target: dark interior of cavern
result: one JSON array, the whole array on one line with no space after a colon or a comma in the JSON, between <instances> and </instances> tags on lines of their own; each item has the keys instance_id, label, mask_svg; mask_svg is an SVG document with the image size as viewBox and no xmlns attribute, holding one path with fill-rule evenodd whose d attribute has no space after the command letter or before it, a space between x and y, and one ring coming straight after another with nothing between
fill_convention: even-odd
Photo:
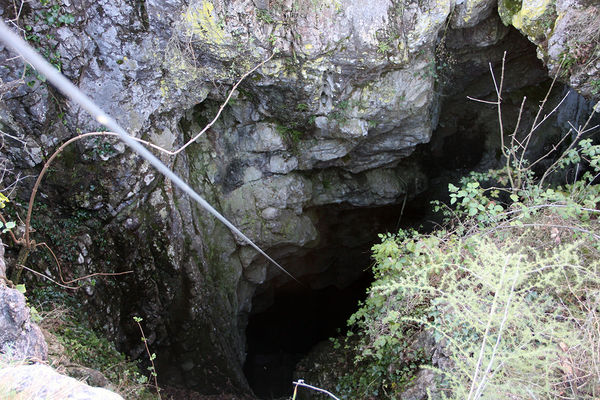
<instances>
[{"instance_id":1,"label":"dark interior of cavern","mask_svg":"<svg viewBox=\"0 0 600 400\"><path fill-rule=\"evenodd\" d=\"M246 333L248 344L245 372L254 393L261 398L275 398L291 394L294 368L299 361L316 343L336 335L336 331L343 328L346 320L356 308L357 303L363 295L369 281L368 275L348 287L341 289L332 286L321 289L291 288L280 288L273 298L274 304L263 312L250 317Z\"/></svg>"},{"instance_id":2,"label":"dark interior of cavern","mask_svg":"<svg viewBox=\"0 0 600 400\"><path fill-rule=\"evenodd\" d=\"M370 247L377 239L377 233L396 230L401 220L402 204L370 209L355 209L340 207L328 207L318 210L323 247L313 249L298 257L289 257L281 262L286 266L309 265L318 272L300 277L301 284L292 281L276 286L268 282L258 287L253 300L253 312L249 317L246 331L247 357L244 370L250 385L257 396L267 399L290 395L294 378L293 374L296 364L318 343L345 331L346 320L357 308L357 304L366 296L365 292L372 280L370 269Z\"/></svg>"}]
</instances>

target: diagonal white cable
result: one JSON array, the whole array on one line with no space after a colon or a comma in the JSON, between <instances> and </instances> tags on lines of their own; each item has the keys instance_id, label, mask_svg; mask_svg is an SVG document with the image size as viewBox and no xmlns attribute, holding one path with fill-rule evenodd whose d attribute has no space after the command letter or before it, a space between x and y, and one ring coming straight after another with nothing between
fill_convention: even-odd
<instances>
[{"instance_id":1,"label":"diagonal white cable","mask_svg":"<svg viewBox=\"0 0 600 400\"><path fill-rule=\"evenodd\" d=\"M182 190L225 225L233 232L240 237L282 271L296 281L301 284L298 280L267 254L207 202L196 192L156 157L140 144L133 139L114 119L107 114L34 50L22 39L8 28L4 22L0 19L0 39L6 46L11 48L18 53L51 83L66 96L89 112L97 121L111 130L119 134L120 139L141 156L147 160L162 174Z\"/></svg>"}]
</instances>

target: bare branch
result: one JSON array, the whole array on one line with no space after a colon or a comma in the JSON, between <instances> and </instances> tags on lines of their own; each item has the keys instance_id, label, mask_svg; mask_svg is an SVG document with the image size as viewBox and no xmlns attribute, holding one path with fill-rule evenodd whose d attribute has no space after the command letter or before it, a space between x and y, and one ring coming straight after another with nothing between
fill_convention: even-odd
<instances>
[{"instance_id":1,"label":"bare branch","mask_svg":"<svg viewBox=\"0 0 600 400\"><path fill-rule=\"evenodd\" d=\"M541 188L545 179L555 170L563 158L565 154L569 151L576 145L583 134L587 129L587 127L595 113L595 109L592 109L591 113L583 127L579 130L577 130L577 135L568 147L562 154L544 173L538 185Z\"/></svg>"},{"instance_id":2,"label":"bare branch","mask_svg":"<svg viewBox=\"0 0 600 400\"><path fill-rule=\"evenodd\" d=\"M22 268L52 282L53 283L63 288L67 289L76 290L80 287L76 287L64 285L51 278L46 275L32 269L24 265L21 265Z\"/></svg>"},{"instance_id":3,"label":"bare branch","mask_svg":"<svg viewBox=\"0 0 600 400\"><path fill-rule=\"evenodd\" d=\"M554 114L566 99L569 96L570 92L567 92L560 101L550 112L550 113L544 115L543 119L536 125L535 123L531 129L532 133L534 131L553 114ZM550 93L549 91L548 94Z\"/></svg>"},{"instance_id":4,"label":"bare branch","mask_svg":"<svg viewBox=\"0 0 600 400\"><path fill-rule=\"evenodd\" d=\"M38 244L35 246L43 246L50 252L54 259L58 267L59 275L60 279L62 283L67 285L78 281L97 276L118 276L133 273L133 271L127 271L115 273L95 273L67 281L64 280L62 273L62 269L59 261L57 257L50 247L44 242Z\"/></svg>"},{"instance_id":5,"label":"bare branch","mask_svg":"<svg viewBox=\"0 0 600 400\"><path fill-rule=\"evenodd\" d=\"M488 104L494 105L498 105L498 101L488 101L475 98L471 97L472 96L467 96L467 99L478 102Z\"/></svg>"}]
</instances>

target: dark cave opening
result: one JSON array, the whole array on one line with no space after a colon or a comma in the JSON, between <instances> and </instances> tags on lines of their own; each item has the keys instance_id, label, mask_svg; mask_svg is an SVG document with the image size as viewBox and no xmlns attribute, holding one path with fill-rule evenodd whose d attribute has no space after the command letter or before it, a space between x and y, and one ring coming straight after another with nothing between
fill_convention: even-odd
<instances>
[{"instance_id":1,"label":"dark cave opening","mask_svg":"<svg viewBox=\"0 0 600 400\"><path fill-rule=\"evenodd\" d=\"M276 284L277 279L266 282L258 287L253 300L253 311L249 316L246 331L246 358L244 373L255 395L262 399L271 399L292 395L294 372L297 363L318 343L345 332L347 319L358 309L358 303L366 297L366 291L373 279L371 271L371 246L379 240L377 234L397 231L399 222L404 226L411 221L402 211L402 198L398 204L371 208L353 208L341 205L321 207L315 211L319 222L318 227L321 239L317 247L304 254L288 258L282 263L297 271L300 265L321 265L325 268L315 267L310 274L301 276L302 286L295 282Z\"/></svg>"},{"instance_id":2,"label":"dark cave opening","mask_svg":"<svg viewBox=\"0 0 600 400\"><path fill-rule=\"evenodd\" d=\"M433 199L445 199L448 182L457 180L480 163L485 152L485 133L470 121L459 120L453 123L452 135L434 134L433 142L418 147L411 157L418 159L429 179L429 186L421 193L413 193L406 200L402 195L394 204L376 207L354 207L350 205L330 205L314 209L320 238L317 247L294 257L289 256L281 263L301 272L308 265L313 266L309 275L302 276L300 281L310 283L310 290L292 282L282 285L269 280L257 288L246 331L247 354L244 372L255 395L262 399L281 398L292 394L293 386L294 372L296 365L318 343L345 332L347 319L358 309L358 303L367 296L366 291L373 279L371 271L371 246L379 241L378 234L389 232L395 233L401 228L413 228L426 232L442 222L442 216L433 213L430 203Z\"/></svg>"},{"instance_id":3,"label":"dark cave opening","mask_svg":"<svg viewBox=\"0 0 600 400\"><path fill-rule=\"evenodd\" d=\"M280 398L292 394L294 373L297 363L318 343L345 331L347 318L357 310L357 303L366 297L365 291L372 283L370 249L378 239L378 233L397 232L399 228L415 228L422 232L429 231L443 222L443 215L434 212L430 202L435 199L448 203L448 183L456 183L471 171L482 171L499 166L498 145L488 133L487 119L493 120L488 109L478 114L465 117L454 115L442 118L445 125L434 132L431 142L417 147L411 157L418 160L428 178L427 189L419 193L412 193L405 205L402 197L396 200L396 204L369 208L354 208L349 205L329 205L315 210L320 238L318 247L294 259L290 257L282 263L298 271L301 263L328 266L322 269L315 268L310 276L302 276L302 282L318 282L309 290L290 283L278 286L268 281L259 287L253 300L258 306L249 317L246 333L247 345L247 356L244 372L253 391L261 399ZM539 138L539 143L552 142L554 129L547 128L549 137ZM507 113L515 108L507 106Z\"/></svg>"},{"instance_id":4,"label":"dark cave opening","mask_svg":"<svg viewBox=\"0 0 600 400\"><path fill-rule=\"evenodd\" d=\"M256 395L264 400L291 395L293 388L293 375L296 364L319 342L334 336L344 329L348 317L356 310L358 302L364 298L365 292L371 281L370 273L365 272L364 276L347 287L341 289L332 285L322 289L313 289L301 287L296 284L290 284L278 290L272 306L266 310L250 317L246 333L248 348L244 371L251 387Z\"/></svg>"}]
</instances>

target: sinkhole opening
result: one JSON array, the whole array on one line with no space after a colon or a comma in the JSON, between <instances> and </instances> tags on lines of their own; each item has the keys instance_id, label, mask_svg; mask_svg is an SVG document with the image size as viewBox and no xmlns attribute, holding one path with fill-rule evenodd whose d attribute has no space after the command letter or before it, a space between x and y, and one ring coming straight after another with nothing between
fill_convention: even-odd
<instances>
[{"instance_id":1,"label":"sinkhole opening","mask_svg":"<svg viewBox=\"0 0 600 400\"><path fill-rule=\"evenodd\" d=\"M293 391L293 385L294 373L296 366L318 343L345 333L347 320L358 308L358 303L366 298L366 291L373 280L371 269L371 246L379 241L378 234L397 231L400 223L406 227L407 215L403 215L402 204L370 208L354 208L337 205L324 207L314 210L320 240L316 247L298 254L286 257L281 263L293 271L312 271L299 277L305 286L292 281L284 284L276 279L269 280L257 287L252 303L252 310L249 316L246 331L246 359L244 371L249 384L256 396L262 399L272 399L290 396Z\"/></svg>"},{"instance_id":2,"label":"sinkhole opening","mask_svg":"<svg viewBox=\"0 0 600 400\"><path fill-rule=\"evenodd\" d=\"M246 332L247 344L247 355L244 371L251 387L256 395L262 399L272 399L292 395L294 372L297 363L318 343L336 335L343 331L348 318L357 308L358 301L364 299L366 290L371 281L371 274L366 272L364 276L345 288L338 288L333 285L320 289L303 288L291 283L279 289L273 298L273 304L267 309L250 317Z\"/></svg>"}]
</instances>

